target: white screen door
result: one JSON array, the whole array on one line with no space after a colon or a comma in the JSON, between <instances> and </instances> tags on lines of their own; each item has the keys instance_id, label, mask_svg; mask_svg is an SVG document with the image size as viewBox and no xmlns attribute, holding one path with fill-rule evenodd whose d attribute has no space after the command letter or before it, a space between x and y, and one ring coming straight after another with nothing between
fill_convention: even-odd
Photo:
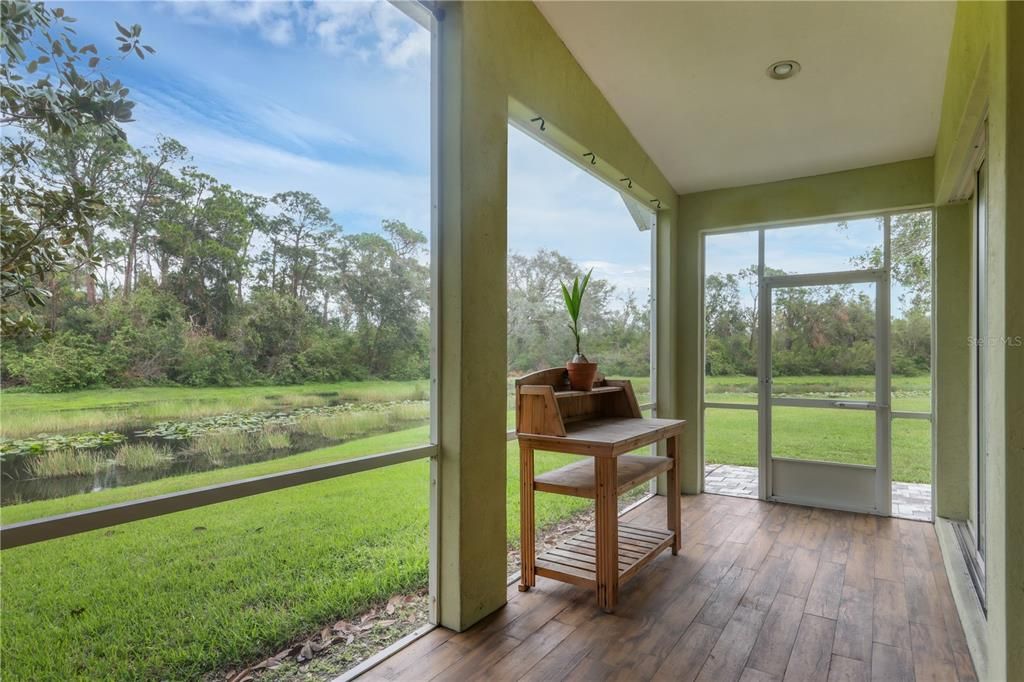
<instances>
[{"instance_id":1,"label":"white screen door","mask_svg":"<svg viewBox=\"0 0 1024 682\"><path fill-rule=\"evenodd\" d=\"M769 276L762 279L761 314L765 323L760 326L763 370L762 402L764 406L761 436L767 498L777 501L889 515L891 506L889 433L888 296L886 276L883 270L863 270L822 274ZM862 384L852 393L835 393L824 379L820 387L813 385L813 376L830 377L846 373L858 376ZM801 376L799 386L787 378ZM865 342L865 333L874 338Z\"/></svg>"}]
</instances>

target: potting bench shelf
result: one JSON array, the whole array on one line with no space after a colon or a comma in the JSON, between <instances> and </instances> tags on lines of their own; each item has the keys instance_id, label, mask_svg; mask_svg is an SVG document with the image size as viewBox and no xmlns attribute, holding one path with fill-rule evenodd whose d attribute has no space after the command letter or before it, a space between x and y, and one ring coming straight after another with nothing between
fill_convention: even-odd
<instances>
[{"instance_id":1,"label":"potting bench shelf","mask_svg":"<svg viewBox=\"0 0 1024 682\"><path fill-rule=\"evenodd\" d=\"M593 391L571 391L566 369L549 369L516 380L516 427L520 449L521 539L522 568L520 590L530 589L538 575L596 589L599 606L607 611L615 610L619 586L667 548L678 554L681 528L678 479L681 459L677 443L686 421L643 418L630 381L597 378ZM595 529L585 531L536 557L534 496L536 491L595 499ZM667 530L618 523L617 496L663 473L668 474ZM590 457L537 476L534 470L534 450L583 455ZM665 439L667 457L644 456L627 453Z\"/></svg>"},{"instance_id":2,"label":"potting bench shelf","mask_svg":"<svg viewBox=\"0 0 1024 682\"><path fill-rule=\"evenodd\" d=\"M536 574L593 589L597 589L597 554L595 529L588 529L538 556L536 562ZM632 577L644 566L672 544L674 533L661 529L652 529L631 524L619 523L618 528L619 536L617 570L620 585Z\"/></svg>"},{"instance_id":3,"label":"potting bench shelf","mask_svg":"<svg viewBox=\"0 0 1024 682\"><path fill-rule=\"evenodd\" d=\"M597 488L594 463L589 460L581 460L552 471L536 475L534 479L534 490L538 491L592 499L596 499ZM618 459L616 486L616 494L620 495L672 468L672 460L664 457L621 455Z\"/></svg>"}]
</instances>

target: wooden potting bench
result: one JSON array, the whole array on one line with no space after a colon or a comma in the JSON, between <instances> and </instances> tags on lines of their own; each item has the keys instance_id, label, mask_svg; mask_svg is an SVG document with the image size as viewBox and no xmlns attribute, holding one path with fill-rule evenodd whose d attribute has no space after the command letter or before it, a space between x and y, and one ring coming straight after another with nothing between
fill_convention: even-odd
<instances>
[{"instance_id":1,"label":"wooden potting bench","mask_svg":"<svg viewBox=\"0 0 1024 682\"><path fill-rule=\"evenodd\" d=\"M630 381L598 378L591 392L571 391L566 370L558 368L536 372L516 380L516 432L520 448L521 540L522 569L519 590L524 591L535 585L538 575L596 590L598 605L605 611L614 611L620 586L668 547L677 555L681 545L679 490L680 453L678 442L686 420L643 418ZM595 499L595 526L537 556L535 532L535 491ZM617 496L663 473L668 473L667 530L619 522ZM583 455L591 457L536 476L534 466L534 450ZM661 440L667 440L667 457L626 454Z\"/></svg>"}]
</instances>

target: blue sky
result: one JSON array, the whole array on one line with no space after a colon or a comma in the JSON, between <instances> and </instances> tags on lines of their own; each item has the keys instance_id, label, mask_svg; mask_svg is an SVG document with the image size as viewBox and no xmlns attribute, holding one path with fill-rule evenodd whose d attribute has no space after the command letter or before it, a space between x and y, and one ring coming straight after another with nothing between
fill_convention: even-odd
<instances>
[{"instance_id":1,"label":"blue sky","mask_svg":"<svg viewBox=\"0 0 1024 682\"><path fill-rule=\"evenodd\" d=\"M141 146L152 144L158 134L173 136L186 144L199 168L241 189L265 195L296 188L317 194L348 233L375 229L382 218L399 218L426 232L429 226L429 34L399 11L386 3L174 2L80 2L69 5L82 38L113 54L115 22L142 24L144 40L158 51L143 62L133 58L111 64L105 71L127 83L137 104L134 122L125 127L131 142Z\"/></svg>"},{"instance_id":2,"label":"blue sky","mask_svg":"<svg viewBox=\"0 0 1024 682\"><path fill-rule=\"evenodd\" d=\"M108 55L116 49L114 21L142 24L144 40L158 51L143 62L133 58L111 63L105 71L127 83L137 104L135 122L125 126L131 142L139 146L151 145L159 134L175 137L190 149L197 167L240 189L265 195L296 188L318 195L347 233L376 230L383 218L399 218L426 233L429 229L429 95L429 33L387 2L78 2L67 5L83 42L93 42ZM509 249L529 253L542 248L558 249L643 300L649 295L649 233L639 233L617 192L517 130L509 131Z\"/></svg>"},{"instance_id":3,"label":"blue sky","mask_svg":"<svg viewBox=\"0 0 1024 682\"><path fill-rule=\"evenodd\" d=\"M820 273L856 269L853 258L881 246L883 238L882 220L877 218L866 218L847 221L845 229L832 222L765 230L765 265L792 274ZM710 273L735 273L758 262L758 234L756 230L708 235L706 239L705 272ZM901 315L906 307L900 300L906 289L894 282L892 286L891 306L894 314ZM754 303L745 287L741 287L741 294L748 306Z\"/></svg>"},{"instance_id":4,"label":"blue sky","mask_svg":"<svg viewBox=\"0 0 1024 682\"><path fill-rule=\"evenodd\" d=\"M792 274L816 273L854 269L850 259L882 244L882 228L880 219L869 218L848 221L845 230L833 222L765 230L765 265ZM758 243L757 230L711 235L707 239L706 272L735 272L742 268L758 264Z\"/></svg>"},{"instance_id":5,"label":"blue sky","mask_svg":"<svg viewBox=\"0 0 1024 682\"><path fill-rule=\"evenodd\" d=\"M650 262L651 232L639 230L626 208L619 192L516 128L509 126L508 171L508 247L511 252L532 253L542 248L558 250L586 268L594 268L594 276L615 282L620 294L632 291L640 303L649 298L651 273Z\"/></svg>"}]
</instances>

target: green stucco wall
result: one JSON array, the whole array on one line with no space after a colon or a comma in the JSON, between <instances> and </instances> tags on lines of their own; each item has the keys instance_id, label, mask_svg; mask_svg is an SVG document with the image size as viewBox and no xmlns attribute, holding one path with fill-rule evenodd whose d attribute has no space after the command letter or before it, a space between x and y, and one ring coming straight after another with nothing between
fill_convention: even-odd
<instances>
[{"instance_id":1,"label":"green stucco wall","mask_svg":"<svg viewBox=\"0 0 1024 682\"><path fill-rule=\"evenodd\" d=\"M941 205L951 199L964 173L971 171L969 159L977 130L987 113L988 220L987 285L988 295L986 336L991 342L985 344L984 407L984 431L987 448L987 500L986 511L988 546L986 560L988 614L983 633L967 629L973 652L988 651L982 664L988 679L1024 679L1024 505L1021 494L1024 477L1024 349L1013 341L1024 336L1024 305L1020 296L1024 288L1024 238L1024 4L1011 2L960 2L950 50L939 135L936 146L936 201Z\"/></svg>"},{"instance_id":2,"label":"green stucco wall","mask_svg":"<svg viewBox=\"0 0 1024 682\"><path fill-rule=\"evenodd\" d=\"M447 3L440 29L441 168L440 227L441 274L440 353L441 381L439 550L439 613L442 624L460 631L501 606L506 600L505 439L507 188L507 130L510 97L540 114L561 131L594 151L601 163L607 163L629 175L634 183L664 202L658 221L658 245L668 263L675 247L672 226L676 194L531 2ZM672 394L660 395L662 414L672 414ZM660 275L658 288L673 286L671 268ZM671 333L670 315L660 322L659 334Z\"/></svg>"},{"instance_id":3,"label":"green stucco wall","mask_svg":"<svg viewBox=\"0 0 1024 682\"><path fill-rule=\"evenodd\" d=\"M803 178L688 194L680 198L681 221L687 231L693 228L703 230L800 220L878 210L932 205L933 164L931 157Z\"/></svg>"}]
</instances>

